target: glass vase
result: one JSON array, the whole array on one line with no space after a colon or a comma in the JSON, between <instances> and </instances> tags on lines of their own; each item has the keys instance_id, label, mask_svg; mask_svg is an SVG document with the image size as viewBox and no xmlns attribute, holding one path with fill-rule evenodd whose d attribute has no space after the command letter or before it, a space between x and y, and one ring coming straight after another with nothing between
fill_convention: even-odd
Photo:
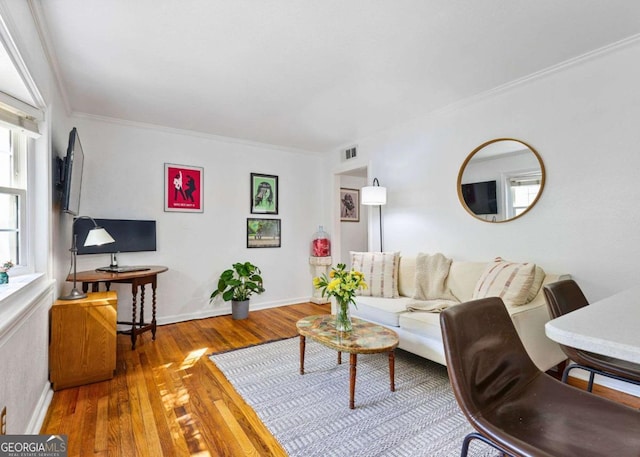
<instances>
[{"instance_id":1,"label":"glass vase","mask_svg":"<svg viewBox=\"0 0 640 457\"><path fill-rule=\"evenodd\" d=\"M337 331L344 332L349 332L353 329L351 320L349 303L338 300L336 303L336 321L335 326Z\"/></svg>"},{"instance_id":2,"label":"glass vase","mask_svg":"<svg viewBox=\"0 0 640 457\"><path fill-rule=\"evenodd\" d=\"M8 284L9 280L9 277L7 273L5 272L0 272L0 285L3 284Z\"/></svg>"}]
</instances>

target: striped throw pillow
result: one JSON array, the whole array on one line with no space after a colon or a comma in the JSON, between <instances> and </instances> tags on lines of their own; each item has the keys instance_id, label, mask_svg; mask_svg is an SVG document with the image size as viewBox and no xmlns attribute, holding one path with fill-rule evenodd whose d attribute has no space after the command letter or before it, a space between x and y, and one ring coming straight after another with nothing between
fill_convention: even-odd
<instances>
[{"instance_id":1,"label":"striped throw pillow","mask_svg":"<svg viewBox=\"0 0 640 457\"><path fill-rule=\"evenodd\" d=\"M363 273L365 281L368 289L359 290L356 295L389 298L396 298L399 296L398 291L398 278L399 252L351 252L351 268Z\"/></svg>"},{"instance_id":2,"label":"striped throw pillow","mask_svg":"<svg viewBox=\"0 0 640 457\"><path fill-rule=\"evenodd\" d=\"M474 299L490 297L501 297L506 306L516 306L526 304L535 276L535 269L536 265L532 263L518 263L506 261L501 258L496 258L492 263L488 264L486 268L476 284L473 295Z\"/></svg>"}]
</instances>

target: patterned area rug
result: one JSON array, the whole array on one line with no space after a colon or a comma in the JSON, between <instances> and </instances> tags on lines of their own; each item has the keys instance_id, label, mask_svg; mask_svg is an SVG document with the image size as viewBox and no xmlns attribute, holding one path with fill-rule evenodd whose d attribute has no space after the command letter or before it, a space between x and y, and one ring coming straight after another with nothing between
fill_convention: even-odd
<instances>
[{"instance_id":1,"label":"patterned area rug","mask_svg":"<svg viewBox=\"0 0 640 457\"><path fill-rule=\"evenodd\" d=\"M299 375L299 338L293 338L209 356L238 392L255 411L271 432L291 456L309 457L316 456L364 456L448 457L460 455L462 440L472 429L459 409L450 387L445 367L401 350L396 350L396 392L389 390L388 360L386 354L359 355L356 381L355 410L349 410L349 354L343 354L343 363L337 366L337 353L307 338L304 375ZM474 439L469 454L475 457L495 456L497 451Z\"/></svg>"}]
</instances>

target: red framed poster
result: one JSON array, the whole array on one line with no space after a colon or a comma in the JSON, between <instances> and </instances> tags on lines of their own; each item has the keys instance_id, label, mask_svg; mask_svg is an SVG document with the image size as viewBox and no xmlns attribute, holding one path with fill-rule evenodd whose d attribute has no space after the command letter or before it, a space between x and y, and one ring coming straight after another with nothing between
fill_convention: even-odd
<instances>
[{"instance_id":1,"label":"red framed poster","mask_svg":"<svg viewBox=\"0 0 640 457\"><path fill-rule=\"evenodd\" d=\"M165 200L164 210L170 212L203 212L203 167L198 167L165 163L165 173L164 186Z\"/></svg>"}]
</instances>

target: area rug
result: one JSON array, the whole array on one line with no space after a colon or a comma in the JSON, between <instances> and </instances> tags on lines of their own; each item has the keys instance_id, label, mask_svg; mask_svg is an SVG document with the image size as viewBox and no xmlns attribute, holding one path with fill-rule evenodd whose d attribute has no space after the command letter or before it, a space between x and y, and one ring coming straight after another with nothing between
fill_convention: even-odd
<instances>
[{"instance_id":1,"label":"area rug","mask_svg":"<svg viewBox=\"0 0 640 457\"><path fill-rule=\"evenodd\" d=\"M462 440L472 429L458 407L450 387L445 367L401 350L396 351L395 379L396 391L391 393L389 386L388 357L384 354L359 355L358 359L354 410L349 409L349 370L348 355L344 355L342 364L337 366L337 353L307 338L305 358L305 375L299 375L299 338L293 338L209 356L237 391L253 409L290 456L308 457L319 456L364 456L448 457L460 455ZM496 451L474 439L469 454L475 457L496 456Z\"/></svg>"}]
</instances>

